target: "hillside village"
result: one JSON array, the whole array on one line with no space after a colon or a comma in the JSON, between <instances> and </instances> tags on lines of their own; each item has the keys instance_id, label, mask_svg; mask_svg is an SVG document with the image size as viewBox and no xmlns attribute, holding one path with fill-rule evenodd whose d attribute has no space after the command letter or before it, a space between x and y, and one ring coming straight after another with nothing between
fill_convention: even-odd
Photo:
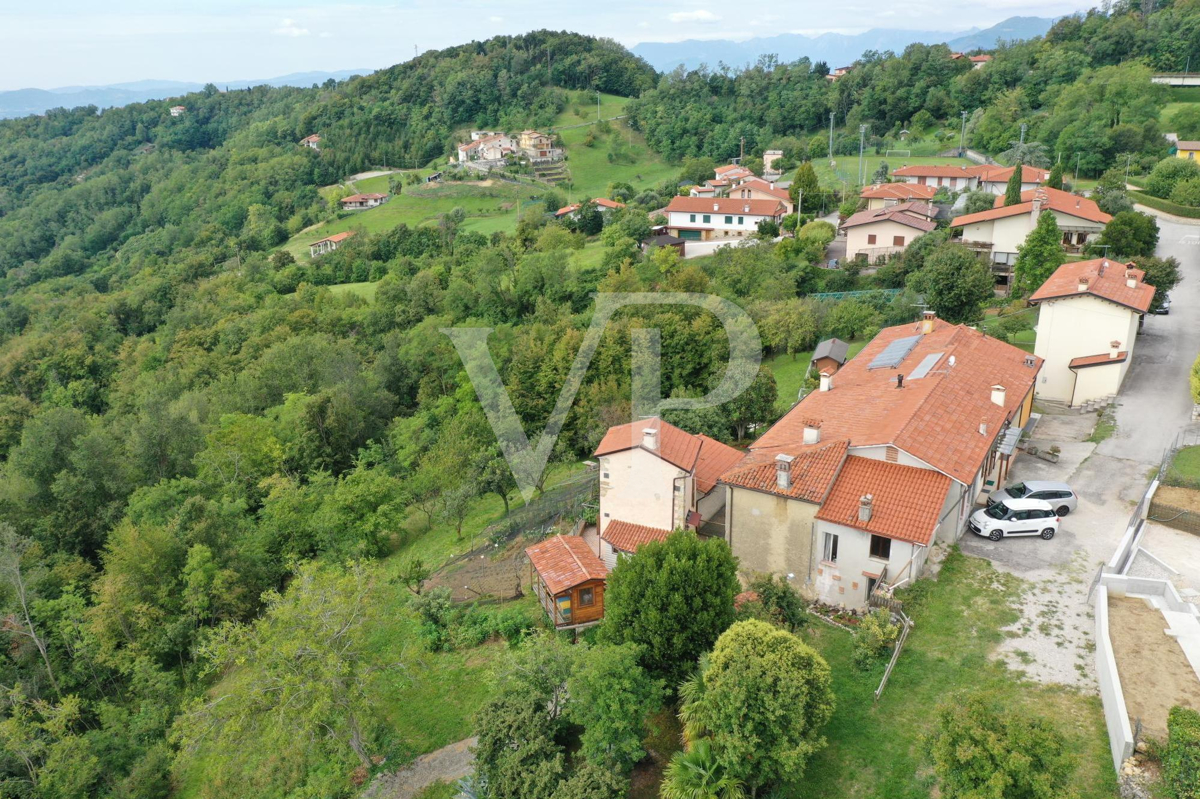
<instances>
[{"instance_id":1,"label":"hillside village","mask_svg":"<svg viewBox=\"0 0 1200 799\"><path fill-rule=\"evenodd\" d=\"M0 324L0 632L0 796L591 799L790 797L1194 797L1200 782L1200 168L1200 81L1164 31L1200 32L1200 14L1171 1L1155 11L1122 6L1059 19L1044 38L966 53L922 44L837 67L807 61L660 74L613 42L548 30L431 52L370 76L310 89L213 90L121 108L0 122L0 232L8 234ZM707 398L743 373L734 397Z\"/></svg>"}]
</instances>

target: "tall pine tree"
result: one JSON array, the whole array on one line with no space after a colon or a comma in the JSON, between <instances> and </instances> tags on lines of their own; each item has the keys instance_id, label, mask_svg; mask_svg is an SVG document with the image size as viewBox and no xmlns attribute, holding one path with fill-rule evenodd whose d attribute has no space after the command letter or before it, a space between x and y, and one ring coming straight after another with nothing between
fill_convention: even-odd
<instances>
[{"instance_id":1,"label":"tall pine tree","mask_svg":"<svg viewBox=\"0 0 1200 799\"><path fill-rule=\"evenodd\" d=\"M1008 206L1021 203L1021 191L1023 167L1020 164L1014 167L1006 188L1004 205Z\"/></svg>"},{"instance_id":2,"label":"tall pine tree","mask_svg":"<svg viewBox=\"0 0 1200 799\"><path fill-rule=\"evenodd\" d=\"M1048 187L1061 190L1063 189L1064 171L1061 162L1054 164L1051 170L1046 183Z\"/></svg>"}]
</instances>

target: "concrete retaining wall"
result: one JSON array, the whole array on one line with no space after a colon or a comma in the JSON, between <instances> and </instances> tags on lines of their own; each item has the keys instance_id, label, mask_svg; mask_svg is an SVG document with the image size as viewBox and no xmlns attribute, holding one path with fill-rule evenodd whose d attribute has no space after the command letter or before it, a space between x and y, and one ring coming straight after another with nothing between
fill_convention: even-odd
<instances>
[{"instance_id":1,"label":"concrete retaining wall","mask_svg":"<svg viewBox=\"0 0 1200 799\"><path fill-rule=\"evenodd\" d=\"M1175 612L1186 613L1200 617L1200 609L1195 605L1184 601L1170 582L1159 579L1136 577L1125 575L1103 575L1100 584L1108 593L1115 597L1124 597L1130 595L1149 596L1158 597L1168 610Z\"/></svg>"},{"instance_id":2,"label":"concrete retaining wall","mask_svg":"<svg viewBox=\"0 0 1200 799\"><path fill-rule=\"evenodd\" d=\"M1108 591L1105 577L1095 593L1096 653L1097 674L1114 768L1119 771L1122 763L1132 755L1134 747L1133 732L1130 724L1110 637L1108 623Z\"/></svg>"}]
</instances>

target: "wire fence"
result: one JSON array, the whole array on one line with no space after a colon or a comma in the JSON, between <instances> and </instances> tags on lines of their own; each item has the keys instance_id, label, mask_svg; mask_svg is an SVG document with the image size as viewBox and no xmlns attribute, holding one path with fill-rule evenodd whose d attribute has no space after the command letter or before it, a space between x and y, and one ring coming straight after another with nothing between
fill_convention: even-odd
<instances>
[{"instance_id":1,"label":"wire fence","mask_svg":"<svg viewBox=\"0 0 1200 799\"><path fill-rule=\"evenodd\" d=\"M501 545L522 534L542 537L563 520L581 517L586 505L595 504L598 497L599 475L597 471L589 471L554 486L522 507L516 508L504 517L490 525L482 531L482 537L495 545Z\"/></svg>"},{"instance_id":2,"label":"wire fence","mask_svg":"<svg viewBox=\"0 0 1200 799\"><path fill-rule=\"evenodd\" d=\"M1200 491L1200 431L1183 431L1177 435L1172 444L1166 451L1160 465L1157 477L1162 486L1186 489L1190 491ZM1188 507L1181 507L1180 503L1187 504L1186 492L1174 492L1175 496L1160 489L1150 501L1147 516L1148 520L1200 536L1200 513ZM1200 507L1200 494L1196 498L1196 507Z\"/></svg>"}]
</instances>

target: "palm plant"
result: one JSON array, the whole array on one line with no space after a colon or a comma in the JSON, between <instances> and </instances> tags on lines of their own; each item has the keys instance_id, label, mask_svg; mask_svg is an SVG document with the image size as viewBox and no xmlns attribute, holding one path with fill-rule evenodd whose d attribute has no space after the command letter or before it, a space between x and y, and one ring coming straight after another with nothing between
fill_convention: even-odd
<instances>
[{"instance_id":1,"label":"palm plant","mask_svg":"<svg viewBox=\"0 0 1200 799\"><path fill-rule=\"evenodd\" d=\"M742 783L729 774L712 751L709 741L701 739L694 742L689 749L676 754L665 771L660 796L664 799L742 799L746 796Z\"/></svg>"}]
</instances>

